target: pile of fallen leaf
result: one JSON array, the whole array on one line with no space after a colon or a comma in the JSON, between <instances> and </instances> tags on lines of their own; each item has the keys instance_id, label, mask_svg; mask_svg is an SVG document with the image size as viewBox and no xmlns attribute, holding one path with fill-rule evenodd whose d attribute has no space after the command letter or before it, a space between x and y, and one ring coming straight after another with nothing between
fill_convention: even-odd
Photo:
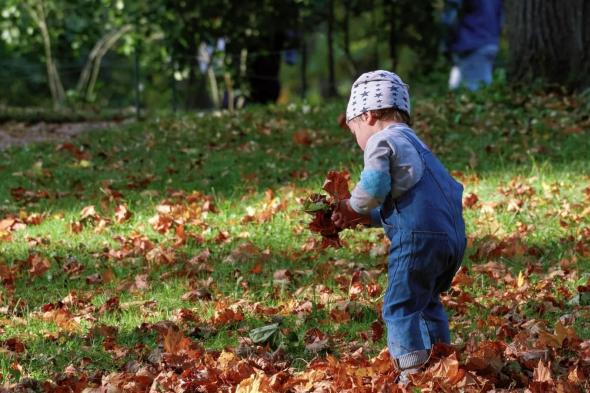
<instances>
[{"instance_id":1,"label":"pile of fallen leaf","mask_svg":"<svg viewBox=\"0 0 590 393\"><path fill-rule=\"evenodd\" d=\"M159 305L153 300L126 302L111 294L101 306L92 303L92 292L72 292L61 300L41 306L30 317L56 324L58 331L44 333L45 340L58 342L83 332L83 324L93 325L82 337L89 343L98 341L107 355L126 361L117 371L91 370L92 358L74 362L44 382L22 377L18 383L6 379L3 391L84 392L366 392L410 392L413 387L432 392L478 392L495 391L583 393L590 390L590 340L582 340L573 328L576 321L590 320L590 279L576 269L576 256L560 259L545 273L537 258L543 251L525 240L533 228L521 223L513 233L470 234L472 268L463 268L457 273L450 291L441 298L447 310L452 311L451 326L457 340L453 346L437 345L425 369L411 377L412 383L406 390L393 384L396 374L386 349L372 357L367 353L383 339L383 321L375 320L368 331L358 332L358 340L350 341L319 326L307 329L298 339L313 358L305 367L296 367L283 342L294 330L277 322L249 331L243 327L246 314L265 319L293 315L304 321L314 308L329 310L328 324L342 324L359 318L362 308L371 308L379 315L382 289L375 279L387 269L368 270L346 260L330 261L316 266L314 272L280 269L273 271L273 284L297 283L299 276L315 273L335 280L343 296L320 284L297 289L292 302L271 307L245 300L233 301L218 291L209 276L215 267L208 248L188 259L177 248L189 240L199 243L207 241L188 228L206 229L205 216L216 210L209 195L173 192L159 204L149 223L156 232L170 235L167 243L157 243L140 233L114 237L121 247L104 251L96 257L118 262L142 255L149 264L175 267L161 276L162 281L174 275L192 277L183 300L207 301L215 312L207 319L190 309L175 310L173 320L137 326L139 334L156 336L157 347L140 343L130 347L121 344L119 327L96 323L98 317L137 307L148 315ZM114 274L108 267L97 273L84 275L84 266L74 257L57 260L32 252L26 258L0 265L0 279L10 294L16 279L34 279L46 273L57 262L70 279L83 279L88 285L99 286L114 280ZM331 213L337 201L349 197L346 173L330 172L323 187L329 196L313 197L311 206L317 231L339 241L337 228L332 228ZM479 209L487 223L492 222L485 214L505 205L508 210L523 205L520 201L535 197L533 189L524 181L516 179L498 192L506 198L491 203L470 192L464 199L465 209ZM88 205L79 213L81 226L96 232L129 221L133 215L115 196L112 215ZM269 252L247 242L239 244L223 262L238 264L255 258L257 262L248 273L253 275L262 273ZM26 342L16 335L0 340L0 352L9 359L12 370L24 372L23 362L29 349ZM238 330L240 345L219 350L204 349L205 337L227 328ZM24 213L2 219L1 226L8 236L27 225L39 225L44 216ZM133 278L120 281L116 292L142 293L149 285L147 268ZM589 255L588 227L582 227L577 237L561 239L581 256ZM284 204L268 192L264 208L246 220L263 222ZM583 205L561 211L562 222L580 222ZM514 276L500 258L525 260L526 268ZM541 313L561 313L551 328L542 318L529 316L531 308ZM472 286L484 276L490 280L485 292L477 295ZM212 245L226 242L229 234L221 232L208 241ZM16 316L23 300L13 301L5 312ZM29 245L44 245L44 238L27 238ZM241 278L240 285L248 291L248 276ZM383 255L385 251L373 245L371 251ZM567 283L578 283L573 289Z\"/></svg>"},{"instance_id":2,"label":"pile of fallen leaf","mask_svg":"<svg viewBox=\"0 0 590 393\"><path fill-rule=\"evenodd\" d=\"M328 196L317 193L309 194L303 203L303 209L305 212L313 215L313 219L309 224L309 229L315 233L319 233L322 237L321 248L333 247L338 248L342 246L339 234L343 229L336 226L331 218L334 211L341 200L347 199L351 196L348 185L349 173L345 171L340 172L334 171L329 171L323 184L322 189L328 193Z\"/></svg>"},{"instance_id":3,"label":"pile of fallen leaf","mask_svg":"<svg viewBox=\"0 0 590 393\"><path fill-rule=\"evenodd\" d=\"M578 339L572 329L558 323L553 332L548 332L541 321L530 321L524 325L515 327L516 332L510 345L502 341L468 341L461 348L437 344L424 370L411 376L411 385L406 389L393 384L396 374L386 348L373 358L368 358L362 348L344 354L338 358L330 354L317 356L301 372L293 369L282 347L271 351L263 330L261 339L244 338L236 349L207 350L198 342L203 330L194 329L187 334L182 330L188 320L198 320L198 316L185 309L179 315L180 324L169 321L141 325L138 329L144 334L156 334L159 345L154 350L141 345L128 349L117 344L118 328L111 326L97 325L87 334L87 341L102 337L104 350L117 358L132 353L136 359L128 362L117 372L107 373L100 371L90 374L71 365L51 379L41 382L29 379L5 387L2 391L82 392L86 393L117 392L137 393L144 392L334 392L411 392L413 387L432 392L462 392L513 391L539 393L548 392L583 393L590 389L590 342ZM312 328L306 335L306 347L321 346L331 338ZM27 349L17 338L1 342L3 350L22 352ZM229 323L227 314L232 309L219 309L212 325Z\"/></svg>"}]
</instances>

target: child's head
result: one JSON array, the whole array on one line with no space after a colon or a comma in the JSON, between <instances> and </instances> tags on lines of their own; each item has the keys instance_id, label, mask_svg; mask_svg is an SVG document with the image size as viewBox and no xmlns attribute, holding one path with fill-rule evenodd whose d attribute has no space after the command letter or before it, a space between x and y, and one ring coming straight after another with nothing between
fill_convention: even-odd
<instances>
[{"instance_id":1,"label":"child's head","mask_svg":"<svg viewBox=\"0 0 590 393\"><path fill-rule=\"evenodd\" d=\"M410 100L408 90L408 86L403 82L399 76L391 72L382 70L378 70L362 74L354 83L351 90L351 95L348 104L346 114L346 122L349 124L361 115L370 111L378 120L390 120L410 125L411 121L410 114Z\"/></svg>"},{"instance_id":2,"label":"child's head","mask_svg":"<svg viewBox=\"0 0 590 393\"><path fill-rule=\"evenodd\" d=\"M346 122L362 150L364 150L368 140L373 134L380 131L393 122L411 124L409 95L407 86L396 74L386 71L379 70L362 74L353 84L346 114Z\"/></svg>"}]
</instances>

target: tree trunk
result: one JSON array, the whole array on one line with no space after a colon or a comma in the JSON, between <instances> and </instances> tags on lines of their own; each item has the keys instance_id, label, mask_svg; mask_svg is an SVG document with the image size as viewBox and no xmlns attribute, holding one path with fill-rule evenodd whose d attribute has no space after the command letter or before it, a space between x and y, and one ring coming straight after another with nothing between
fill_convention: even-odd
<instances>
[{"instance_id":1,"label":"tree trunk","mask_svg":"<svg viewBox=\"0 0 590 393\"><path fill-rule=\"evenodd\" d=\"M235 107L234 98L233 81L231 76L229 72L225 72L224 74L224 78L225 86L227 94L227 107L229 111L234 111Z\"/></svg>"},{"instance_id":2,"label":"tree trunk","mask_svg":"<svg viewBox=\"0 0 590 393\"><path fill-rule=\"evenodd\" d=\"M206 44L202 43L199 47L199 58L201 62L206 62L206 73L208 78L209 84L210 97L213 104L215 108L221 108L221 104L219 90L214 68L213 59L217 50L215 48L210 55ZM196 83L195 79L196 77L196 73L192 73L189 79L189 87ZM193 70L192 66L190 70Z\"/></svg>"},{"instance_id":3,"label":"tree trunk","mask_svg":"<svg viewBox=\"0 0 590 393\"><path fill-rule=\"evenodd\" d=\"M189 110L195 109L198 105L198 98L197 98L199 82L199 77L198 62L196 59L198 55L198 45L196 35L191 31L186 38L188 41L187 50L184 54L188 57L188 61L187 65L189 70L189 76L187 82L187 94L185 100L185 107Z\"/></svg>"},{"instance_id":4,"label":"tree trunk","mask_svg":"<svg viewBox=\"0 0 590 393\"><path fill-rule=\"evenodd\" d=\"M508 74L511 81L526 81L539 79L577 89L590 86L590 22L590 1L584 0L570 0L566 1L552 0L510 0L507 4L507 16L506 20L509 44L509 53Z\"/></svg>"},{"instance_id":5,"label":"tree trunk","mask_svg":"<svg viewBox=\"0 0 590 393\"><path fill-rule=\"evenodd\" d=\"M43 0L31 2L27 8L32 18L35 22L41 33L43 41L46 60L46 64L48 81L53 103L56 108L61 106L65 100L65 94L62 82L58 72L57 67L53 59L50 35L47 24L45 6Z\"/></svg>"},{"instance_id":6,"label":"tree trunk","mask_svg":"<svg viewBox=\"0 0 590 393\"><path fill-rule=\"evenodd\" d=\"M328 30L327 34L328 54L328 69L329 73L328 86L328 97L335 97L337 93L335 85L335 72L334 57L333 38L334 16L334 7L333 0L328 0Z\"/></svg>"},{"instance_id":7,"label":"tree trunk","mask_svg":"<svg viewBox=\"0 0 590 393\"><path fill-rule=\"evenodd\" d=\"M300 70L301 86L301 99L305 99L307 95L307 90L308 86L307 79L307 45L305 39L305 34L302 29L300 38L301 40L301 66Z\"/></svg>"},{"instance_id":8,"label":"tree trunk","mask_svg":"<svg viewBox=\"0 0 590 393\"><path fill-rule=\"evenodd\" d=\"M136 118L139 120L141 116L141 91L140 86L141 82L140 69L140 63L141 43L140 39L135 41L134 60L134 78L135 98Z\"/></svg>"},{"instance_id":9,"label":"tree trunk","mask_svg":"<svg viewBox=\"0 0 590 393\"><path fill-rule=\"evenodd\" d=\"M85 97L86 100L89 100L93 94L94 87L96 83L100 69L101 63L103 58L113 45L125 34L130 31L134 27L131 25L124 25L121 28L111 31L103 36L94 46L90 53L86 63L81 74L77 85L77 89L81 97Z\"/></svg>"},{"instance_id":10,"label":"tree trunk","mask_svg":"<svg viewBox=\"0 0 590 393\"><path fill-rule=\"evenodd\" d=\"M173 45L171 45L169 50L170 54L170 82L172 95L171 100L171 105L173 113L176 113L178 109L177 95L176 72L177 69L175 56L174 49Z\"/></svg>"}]
</instances>

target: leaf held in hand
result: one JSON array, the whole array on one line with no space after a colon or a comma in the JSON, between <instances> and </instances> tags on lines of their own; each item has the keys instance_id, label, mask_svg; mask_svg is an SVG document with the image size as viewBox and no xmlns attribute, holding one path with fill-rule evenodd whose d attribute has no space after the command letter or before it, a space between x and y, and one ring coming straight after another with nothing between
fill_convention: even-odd
<instances>
[{"instance_id":1,"label":"leaf held in hand","mask_svg":"<svg viewBox=\"0 0 590 393\"><path fill-rule=\"evenodd\" d=\"M328 194L338 202L344 199L349 199L351 195L348 187L349 173L346 171L339 172L335 171L329 171L327 176L322 187Z\"/></svg>"},{"instance_id":2,"label":"leaf held in hand","mask_svg":"<svg viewBox=\"0 0 590 393\"><path fill-rule=\"evenodd\" d=\"M329 171L322 188L330 195L328 196L315 193L308 196L303 203L303 210L307 213L314 215L313 219L309 224L309 228L312 232L319 233L322 237L321 249L330 247L339 248L342 246L339 236L339 232L343 229L337 227L331 219L333 211L341 200L350 198L351 195L348 188L349 175L347 171L338 172L336 171Z\"/></svg>"},{"instance_id":3,"label":"leaf held in hand","mask_svg":"<svg viewBox=\"0 0 590 393\"><path fill-rule=\"evenodd\" d=\"M303 203L303 209L305 213L313 214L319 211L326 211L330 210L331 211L329 202L327 200L326 196L319 194L315 193L308 196Z\"/></svg>"}]
</instances>

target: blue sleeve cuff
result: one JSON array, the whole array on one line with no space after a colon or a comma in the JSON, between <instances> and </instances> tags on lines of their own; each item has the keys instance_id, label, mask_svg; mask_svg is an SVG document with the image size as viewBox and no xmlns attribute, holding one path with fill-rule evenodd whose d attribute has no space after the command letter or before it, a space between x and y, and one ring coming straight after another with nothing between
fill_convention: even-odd
<instances>
[{"instance_id":1,"label":"blue sleeve cuff","mask_svg":"<svg viewBox=\"0 0 590 393\"><path fill-rule=\"evenodd\" d=\"M383 200L388 193L390 192L391 188L391 177L388 171L365 169L361 173L361 177L359 185L368 195L374 198Z\"/></svg>"}]
</instances>

